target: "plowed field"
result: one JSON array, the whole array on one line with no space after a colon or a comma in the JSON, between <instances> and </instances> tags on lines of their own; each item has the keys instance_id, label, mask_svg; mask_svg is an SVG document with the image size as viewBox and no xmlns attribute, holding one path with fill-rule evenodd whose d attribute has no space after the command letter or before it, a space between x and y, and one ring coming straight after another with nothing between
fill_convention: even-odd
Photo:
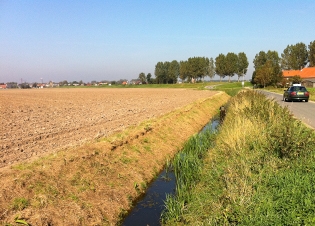
<instances>
[{"instance_id":1,"label":"plowed field","mask_svg":"<svg viewBox=\"0 0 315 226\"><path fill-rule=\"evenodd\" d=\"M200 98L205 98L214 95L214 91L203 91L180 89L96 89L77 88L79 89L41 89L19 90L0 90L0 111L1 115L0 140L0 168L25 160L31 159L51 153L70 146L75 146L94 139L106 136L130 126L150 118L156 117L188 104Z\"/></svg>"}]
</instances>

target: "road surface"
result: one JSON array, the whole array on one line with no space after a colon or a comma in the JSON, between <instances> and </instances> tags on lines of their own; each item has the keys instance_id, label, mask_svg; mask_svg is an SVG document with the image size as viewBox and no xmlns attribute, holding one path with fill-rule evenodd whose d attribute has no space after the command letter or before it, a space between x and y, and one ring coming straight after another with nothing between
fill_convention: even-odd
<instances>
[{"instance_id":1,"label":"road surface","mask_svg":"<svg viewBox=\"0 0 315 226\"><path fill-rule=\"evenodd\" d=\"M292 112L295 117L299 119L310 127L314 129L315 129L315 103L311 101L307 102L287 102L283 101L283 95L260 90L260 91L268 97L273 99L278 102L281 106L288 106L289 110Z\"/></svg>"}]
</instances>

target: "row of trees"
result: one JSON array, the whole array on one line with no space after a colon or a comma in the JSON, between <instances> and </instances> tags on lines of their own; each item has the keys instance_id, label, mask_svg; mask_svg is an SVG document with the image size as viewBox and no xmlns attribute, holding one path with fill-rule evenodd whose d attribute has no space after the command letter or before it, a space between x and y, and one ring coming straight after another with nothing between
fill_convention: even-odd
<instances>
[{"instance_id":1,"label":"row of trees","mask_svg":"<svg viewBox=\"0 0 315 226\"><path fill-rule=\"evenodd\" d=\"M145 73L141 72L139 75L139 77L138 77L142 84L150 84L155 83L155 81L152 77L151 73L148 73L146 76Z\"/></svg>"},{"instance_id":2,"label":"row of trees","mask_svg":"<svg viewBox=\"0 0 315 226\"><path fill-rule=\"evenodd\" d=\"M243 52L241 52L237 55L234 53L229 52L227 55L221 54L219 54L219 56L215 58L215 71L220 77L220 79L229 76L229 81L230 83L230 78L236 74L238 75L238 82L240 78L240 77L245 75L247 71L248 65L249 65L246 54Z\"/></svg>"},{"instance_id":3,"label":"row of trees","mask_svg":"<svg viewBox=\"0 0 315 226\"><path fill-rule=\"evenodd\" d=\"M179 77L184 81L186 80L194 82L200 80L198 81L203 81L206 76L207 76L211 79L213 78L215 74L214 69L214 63L212 58L200 57L193 57L191 58L190 58L186 61L181 61L179 65L180 65L179 72Z\"/></svg>"},{"instance_id":4,"label":"row of trees","mask_svg":"<svg viewBox=\"0 0 315 226\"><path fill-rule=\"evenodd\" d=\"M212 58L200 57L193 57L185 61L181 61L179 62L175 60L171 62L165 61L167 62L158 62L155 67L156 82L160 84L163 83L177 83L178 79L185 80L193 82L200 80L204 80L205 77L208 76L211 78L213 78L215 74L214 69L214 63Z\"/></svg>"},{"instance_id":5,"label":"row of trees","mask_svg":"<svg viewBox=\"0 0 315 226\"><path fill-rule=\"evenodd\" d=\"M169 61L163 62L158 62L155 67L155 73L156 81L158 84L173 83L177 83L178 78L179 76L180 64L175 60L171 61L173 62L167 62Z\"/></svg>"},{"instance_id":6,"label":"row of trees","mask_svg":"<svg viewBox=\"0 0 315 226\"><path fill-rule=\"evenodd\" d=\"M285 70L298 70L303 68L309 63L310 68L315 66L315 41L314 41L309 44L308 48L307 50L307 46L303 43L298 43L294 45L289 45L286 47L281 55L281 68Z\"/></svg>"},{"instance_id":7,"label":"row of trees","mask_svg":"<svg viewBox=\"0 0 315 226\"><path fill-rule=\"evenodd\" d=\"M201 57L192 57L185 61L181 61L179 62L175 60L171 62L158 62L155 67L155 74L157 83L176 83L179 78L184 81L189 81L194 82L199 81L203 81L206 76L212 79L217 73L220 77L220 80L226 76L229 76L229 79L236 74L238 75L238 79L246 74L248 66L248 62L246 54L242 52L238 54L232 53L228 53L227 55L221 54L213 60L213 58ZM145 76L140 74L139 78Z\"/></svg>"},{"instance_id":8,"label":"row of trees","mask_svg":"<svg viewBox=\"0 0 315 226\"><path fill-rule=\"evenodd\" d=\"M260 51L255 57L253 61L255 70L252 76L252 83L260 85L264 87L270 85L277 86L281 85L283 86L285 82L283 79L282 70L300 70L307 66L311 67L315 67L315 40L307 46L303 43L298 43L294 45L288 45L283 51L280 58L277 51L267 51L269 52Z\"/></svg>"}]
</instances>

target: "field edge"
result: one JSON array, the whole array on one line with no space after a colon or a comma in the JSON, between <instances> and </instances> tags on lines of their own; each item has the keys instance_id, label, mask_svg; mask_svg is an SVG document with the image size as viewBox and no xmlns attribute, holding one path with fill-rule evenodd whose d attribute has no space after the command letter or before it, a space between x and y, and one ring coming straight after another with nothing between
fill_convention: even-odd
<instances>
[{"instance_id":1,"label":"field edge","mask_svg":"<svg viewBox=\"0 0 315 226\"><path fill-rule=\"evenodd\" d=\"M23 219L31 225L116 225L132 206L132 202L145 192L146 187L163 168L166 161L172 159L188 138L199 131L218 111L219 107L227 102L230 97L223 91L211 97L202 99L157 118L142 122L137 126L130 127L121 132L88 144L56 153L37 160L31 163L17 165L1 172L2 186L0 193L0 223L12 223L19 219Z\"/></svg>"}]
</instances>

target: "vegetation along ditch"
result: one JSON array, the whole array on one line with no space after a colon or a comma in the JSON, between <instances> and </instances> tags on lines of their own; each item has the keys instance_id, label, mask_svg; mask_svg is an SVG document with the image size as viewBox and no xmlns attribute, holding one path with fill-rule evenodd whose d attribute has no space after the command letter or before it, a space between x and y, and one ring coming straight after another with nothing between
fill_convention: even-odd
<instances>
[{"instance_id":1,"label":"vegetation along ditch","mask_svg":"<svg viewBox=\"0 0 315 226\"><path fill-rule=\"evenodd\" d=\"M192 177L198 177L198 173L201 168L202 158L213 142L214 133L215 135L220 120L216 119L210 121L200 132L189 139L185 144L183 148L175 157L173 161L168 161L164 170L160 173L155 181L150 184L144 196L140 198L134 207L123 221L122 225L126 226L131 225L148 225L152 226L157 225L161 225L161 215L164 210L165 212L165 207L169 208L173 203L172 199L177 195L184 193L185 189L189 187L189 183L193 182Z\"/></svg>"},{"instance_id":2,"label":"vegetation along ditch","mask_svg":"<svg viewBox=\"0 0 315 226\"><path fill-rule=\"evenodd\" d=\"M227 106L226 117L213 141L215 145L201 154L204 158L202 166L198 163L190 162L192 158L187 160L188 170L180 170L180 174L176 187L176 196L170 195L166 202L166 208L162 215L162 225L315 225L314 215L315 211L315 149L315 136L314 131L308 128L300 121L293 118L287 108L282 108L275 101L267 99L263 94L250 90L239 93L228 102ZM175 164L180 159L180 155L174 159ZM180 169L184 168L184 164L180 162Z\"/></svg>"}]
</instances>

